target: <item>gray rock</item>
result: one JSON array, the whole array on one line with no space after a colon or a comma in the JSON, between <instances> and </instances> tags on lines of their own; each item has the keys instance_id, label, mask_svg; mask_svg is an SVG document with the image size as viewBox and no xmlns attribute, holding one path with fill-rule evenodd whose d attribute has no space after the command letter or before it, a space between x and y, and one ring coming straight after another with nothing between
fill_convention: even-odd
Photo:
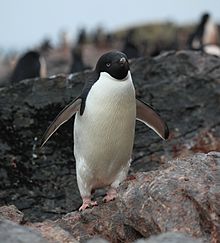
<instances>
[{"instance_id":1,"label":"gray rock","mask_svg":"<svg viewBox=\"0 0 220 243\"><path fill-rule=\"evenodd\" d=\"M188 236L184 234L172 232L166 232L168 233L164 233L157 236L152 236L148 239L141 239L134 242L135 243L202 243L202 240L193 239L193 238Z\"/></svg>"},{"instance_id":2,"label":"gray rock","mask_svg":"<svg viewBox=\"0 0 220 243\"><path fill-rule=\"evenodd\" d=\"M95 238L91 239L85 242L88 243L108 243L110 242L106 240L101 238Z\"/></svg>"},{"instance_id":3,"label":"gray rock","mask_svg":"<svg viewBox=\"0 0 220 243\"><path fill-rule=\"evenodd\" d=\"M118 199L109 203L100 203L99 207L94 207L83 212L73 212L56 221L57 224L65 229L75 238L83 242L95 236L104 238L114 243L121 242L132 242L141 238L148 238L153 235L159 235L160 233L173 232L182 233L196 239L202 239L205 243L212 242L217 242L220 237L220 179L219 175L220 171L220 153L213 153L209 154L198 154L184 158L169 161L164 169L154 171L137 173L133 179L125 181L118 190ZM163 235L161 239L166 239L167 235Z\"/></svg>"},{"instance_id":4,"label":"gray rock","mask_svg":"<svg viewBox=\"0 0 220 243\"><path fill-rule=\"evenodd\" d=\"M98 206L81 212L72 212L55 221L48 220L38 223L27 223L26 225L41 233L42 236L50 242L69 242L73 243L78 242L85 242L89 240L97 243L97 239L103 238L112 243L123 242L131 243L140 238L147 238L145 242L185 242L204 242L202 243L217 242L220 238L220 166L220 153L214 151L207 154L200 153L195 155L168 161L164 167L157 171L141 172L136 173L133 177L123 183L118 190L118 198L114 201L107 203L102 203L100 200ZM7 207L3 207L5 215L7 215ZM10 213L12 208L8 207ZM153 234L157 236L150 238Z\"/></svg>"},{"instance_id":5,"label":"gray rock","mask_svg":"<svg viewBox=\"0 0 220 243\"><path fill-rule=\"evenodd\" d=\"M44 240L41 235L35 231L26 227L18 225L8 220L6 220L0 219L0 242L3 243L46 243L49 241Z\"/></svg>"}]
</instances>

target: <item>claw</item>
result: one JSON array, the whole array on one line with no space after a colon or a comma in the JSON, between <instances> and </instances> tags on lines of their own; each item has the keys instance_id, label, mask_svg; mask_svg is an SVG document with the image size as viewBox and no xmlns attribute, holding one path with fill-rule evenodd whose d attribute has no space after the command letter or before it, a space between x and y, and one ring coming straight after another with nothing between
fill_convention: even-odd
<instances>
[{"instance_id":1,"label":"claw","mask_svg":"<svg viewBox=\"0 0 220 243\"><path fill-rule=\"evenodd\" d=\"M108 192L107 193L107 194L103 199L104 202L108 202L114 200L116 198L117 194L117 192L115 188L110 188Z\"/></svg>"},{"instance_id":2,"label":"claw","mask_svg":"<svg viewBox=\"0 0 220 243\"><path fill-rule=\"evenodd\" d=\"M90 207L97 206L98 205L96 201L93 201L89 198L83 198L83 203L81 207L80 206L79 211L83 211L88 208Z\"/></svg>"}]
</instances>

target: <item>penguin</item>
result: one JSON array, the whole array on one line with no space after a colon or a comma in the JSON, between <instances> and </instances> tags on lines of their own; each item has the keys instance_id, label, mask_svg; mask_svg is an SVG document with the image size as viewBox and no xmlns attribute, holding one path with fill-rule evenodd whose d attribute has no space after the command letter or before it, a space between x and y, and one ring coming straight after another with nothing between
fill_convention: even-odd
<instances>
[{"instance_id":1,"label":"penguin","mask_svg":"<svg viewBox=\"0 0 220 243\"><path fill-rule=\"evenodd\" d=\"M135 29L130 29L132 30L129 30L125 37L124 42L124 43L122 51L124 53L127 55L128 59L135 58L141 57L140 56L140 52L138 46L136 44L134 38L135 40Z\"/></svg>"},{"instance_id":2,"label":"penguin","mask_svg":"<svg viewBox=\"0 0 220 243\"><path fill-rule=\"evenodd\" d=\"M220 49L218 45L218 31L217 27L213 21L208 13L204 13L201 18L200 22L197 27L195 31L189 36L187 43L188 48L192 50L199 50L209 54L219 56L220 54Z\"/></svg>"},{"instance_id":3,"label":"penguin","mask_svg":"<svg viewBox=\"0 0 220 243\"><path fill-rule=\"evenodd\" d=\"M82 47L83 46L79 45L75 47L74 47L72 51L72 61L71 66L69 72L72 73L83 71L87 69L90 69L90 66L86 65L83 60L82 51Z\"/></svg>"},{"instance_id":4,"label":"penguin","mask_svg":"<svg viewBox=\"0 0 220 243\"><path fill-rule=\"evenodd\" d=\"M117 195L117 188L122 181L126 179L130 164L134 140L136 120L139 120L155 131L162 139L167 139L169 135L168 127L165 123L152 107L140 100L136 99L135 92L127 56L123 53L118 51L112 51L106 53L100 57L92 74L92 78L86 82L85 86L81 94L61 111L45 132L41 141L41 148L58 128L75 114L74 129L74 152L76 164L77 183L83 203L79 210L84 210L91 206L97 205L96 201L91 200L91 192L96 189L109 186L107 193L103 200L105 202L113 200Z\"/></svg>"},{"instance_id":5,"label":"penguin","mask_svg":"<svg viewBox=\"0 0 220 243\"><path fill-rule=\"evenodd\" d=\"M28 51L19 59L15 67L11 77L11 83L14 84L22 80L30 78L41 77L46 77L47 71L45 59L42 57L38 51Z\"/></svg>"}]
</instances>

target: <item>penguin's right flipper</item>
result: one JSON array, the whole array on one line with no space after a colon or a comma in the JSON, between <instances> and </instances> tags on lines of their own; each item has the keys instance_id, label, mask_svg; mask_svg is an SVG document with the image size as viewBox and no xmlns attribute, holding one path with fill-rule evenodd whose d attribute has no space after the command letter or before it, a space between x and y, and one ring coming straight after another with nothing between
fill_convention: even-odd
<instances>
[{"instance_id":1,"label":"penguin's right flipper","mask_svg":"<svg viewBox=\"0 0 220 243\"><path fill-rule=\"evenodd\" d=\"M152 129L163 139L168 139L169 135L169 130L167 125L162 119L156 111L149 105L140 100L136 99L136 108L137 110L136 119L142 122L146 125Z\"/></svg>"},{"instance_id":2,"label":"penguin's right flipper","mask_svg":"<svg viewBox=\"0 0 220 243\"><path fill-rule=\"evenodd\" d=\"M42 138L40 146L41 147L45 144L52 135L61 125L67 121L78 111L79 111L81 106L82 100L80 97L78 97L64 108L57 116L47 129Z\"/></svg>"}]
</instances>

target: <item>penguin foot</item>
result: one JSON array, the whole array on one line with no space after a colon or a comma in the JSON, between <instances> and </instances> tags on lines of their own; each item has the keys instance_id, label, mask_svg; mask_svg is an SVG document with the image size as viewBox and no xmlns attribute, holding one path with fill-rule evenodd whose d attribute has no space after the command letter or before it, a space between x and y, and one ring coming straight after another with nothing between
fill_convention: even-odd
<instances>
[{"instance_id":1,"label":"penguin foot","mask_svg":"<svg viewBox=\"0 0 220 243\"><path fill-rule=\"evenodd\" d=\"M90 198L86 197L87 198L83 198L83 203L81 207L80 206L79 211L82 211L90 207L97 206L97 202L96 201L92 201Z\"/></svg>"},{"instance_id":2,"label":"penguin foot","mask_svg":"<svg viewBox=\"0 0 220 243\"><path fill-rule=\"evenodd\" d=\"M110 188L107 193L107 194L103 199L104 202L108 202L114 200L116 198L117 194L117 190L114 188Z\"/></svg>"}]
</instances>

